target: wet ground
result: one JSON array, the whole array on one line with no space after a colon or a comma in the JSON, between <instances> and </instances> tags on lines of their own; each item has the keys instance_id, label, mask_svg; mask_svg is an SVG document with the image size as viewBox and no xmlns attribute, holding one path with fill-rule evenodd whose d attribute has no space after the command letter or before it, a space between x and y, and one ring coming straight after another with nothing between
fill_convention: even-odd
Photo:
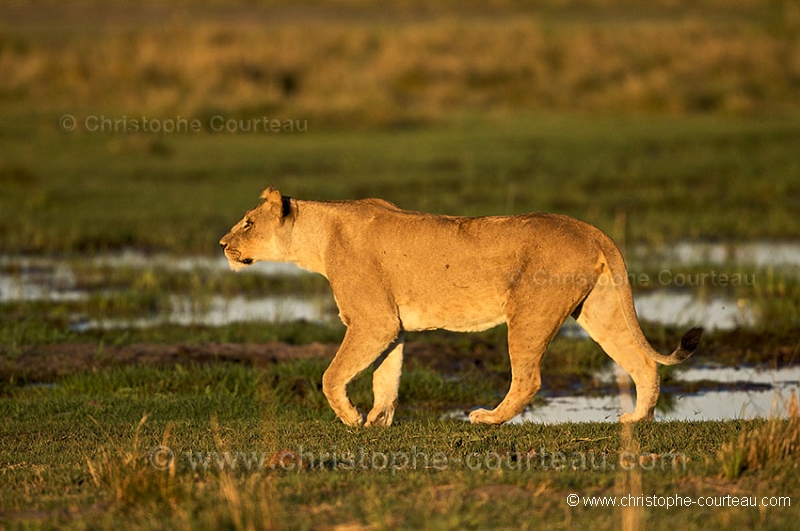
<instances>
[{"instance_id":1,"label":"wet ground","mask_svg":"<svg viewBox=\"0 0 800 531\"><path fill-rule=\"evenodd\" d=\"M658 264L654 274L631 274L630 278L636 293L636 308L641 320L664 325L681 327L702 323L707 330L730 330L757 325L760 317L751 301L718 294L698 296L707 287L747 286L755 283L755 274L741 272L746 268L781 267L800 268L800 244L748 244L736 246L717 244L684 244L660 249L638 248L631 252L631 260L639 264ZM174 293L167 308L156 314L126 318L87 319L79 315L74 316L74 327L79 330L153 327L165 324L219 326L234 322L259 321L280 322L291 321L328 322L336 319L336 310L330 295L308 297L304 295L252 298L244 296L212 296L204 298L202 306L186 294ZM70 261L45 258L0 256L0 303L18 301L78 301L87 299L93 292L80 288ZM82 262L81 267L132 269L189 273L198 270L220 274L227 274L228 266L225 258L149 256L135 251L96 257ZM242 274L282 277L302 276L308 274L289 264L259 263L245 270ZM684 272L678 268L705 264L708 268L700 272Z\"/></svg>"},{"instance_id":2,"label":"wet ground","mask_svg":"<svg viewBox=\"0 0 800 531\"><path fill-rule=\"evenodd\" d=\"M281 342L262 344L180 344L176 345L140 344L125 346L104 346L101 350L95 343L70 343L29 347L24 353L13 356L0 356L0 380L8 380L11 375L32 385L52 384L65 375L86 370L98 370L135 364L166 368L197 363L234 363L257 367L298 359L332 359L338 344L291 345ZM662 390L656 420L717 420L780 416L786 412L785 405L793 393L800 393L800 365L791 365L776 369L753 367L725 367L699 364L678 369L662 382ZM613 367L597 372L590 381L580 378L549 377L547 372L543 375L544 385L534 404L514 421L543 423L566 422L614 422L623 411L631 411L633 402L621 394ZM423 342L410 342L407 347L407 357L417 363L451 370L455 379L463 365L474 367L481 362L472 355L453 355L452 350ZM443 416L466 420L469 409L459 408ZM505 353L489 352L488 357L497 357Z\"/></svg>"},{"instance_id":3,"label":"wet ground","mask_svg":"<svg viewBox=\"0 0 800 531\"><path fill-rule=\"evenodd\" d=\"M784 417L787 413L789 401L800 393L800 366L785 367L780 369L762 369L751 367L740 368L701 366L679 372L667 385L663 385L654 419L663 421L721 420ZM562 422L615 422L623 412L632 412L635 400L611 380L616 378L608 374L609 382L600 395L584 396L555 389L540 394L538 402L511 422L557 423ZM465 413L456 410L453 415L466 417Z\"/></svg>"},{"instance_id":4,"label":"wet ground","mask_svg":"<svg viewBox=\"0 0 800 531\"><path fill-rule=\"evenodd\" d=\"M708 283L751 282L747 272L766 267L796 269L800 266L800 243L732 245L687 243L661 249L641 248L631 250L631 260L638 264L656 264L656 275L633 277L637 311L642 321L676 327L700 324L718 335L707 346L706 363L692 362L674 372L663 383L657 420L715 420L780 415L782 403L799 390L800 374L800 348L794 340L755 337L750 331L760 323L759 310L747 299L732 299L727 290L705 291ZM144 344L115 347L105 346L100 353L96 344L76 343L26 347L12 356L0 354L0 381L12 377L34 383L50 382L73 371L136 364L168 366L180 363L223 361L259 366L289 359L332 356L337 345L290 345L282 343L257 344L175 345ZM79 333L96 329L144 328L163 325L215 327L237 322L256 321L284 322L301 321L326 323L338 319L331 295L283 295L252 298L244 295L206 295L200 304L186 293L171 293L165 306L154 313L119 318L88 318L82 315L70 316L70 330ZM588 388L586 379L555 378L545 384L533 406L516 420L542 422L615 420L631 404L621 399L615 373L595 373ZM0 256L0 304L19 301L70 302L98 296L97 291L82 288L74 270L75 261ZM228 275L224 258L172 258L131 252L94 258L83 262L80 267L185 272L202 271ZM446 373L464 361L465 356L447 348L442 353L429 344L409 342L407 355L423 363L427 360ZM258 264L243 274L288 277L305 275L291 264ZM574 322L567 322L560 335L576 340L589 340ZM731 367L731 359L747 362L748 366ZM728 367L711 364L726 356ZM450 413L458 418L465 413L460 410ZM750 356L759 349L764 356ZM477 358L466 363L481 363Z\"/></svg>"}]
</instances>

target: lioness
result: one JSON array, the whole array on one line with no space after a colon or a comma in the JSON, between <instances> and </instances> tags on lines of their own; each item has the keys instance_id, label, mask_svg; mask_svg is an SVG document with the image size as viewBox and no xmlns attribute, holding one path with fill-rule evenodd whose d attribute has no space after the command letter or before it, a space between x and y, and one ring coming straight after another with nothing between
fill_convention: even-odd
<instances>
[{"instance_id":1,"label":"lioness","mask_svg":"<svg viewBox=\"0 0 800 531\"><path fill-rule=\"evenodd\" d=\"M471 423L501 424L520 413L540 388L540 365L547 346L570 314L606 352L630 374L635 382L637 398L635 410L620 417L622 423L652 418L660 387L656 363L674 365L689 357L698 345L703 329L688 330L671 356L661 355L650 346L639 327L623 257L611 239L595 227L563 215L533 213L524 215L468 218L436 215L407 211L381 199L326 202L292 199L270 186L261 195L262 202L247 213L220 242L231 268L237 271L257 261L292 262L305 269L325 275L331 285L340 316L347 329L344 340L323 377L323 391L336 415L347 425L360 426L366 420L348 399L345 386L373 362L374 404L365 425L391 425L397 401L405 331L444 329L455 331L481 331L504 322L508 323L508 346L512 371L510 390L494 410L476 409L469 416Z\"/></svg>"}]
</instances>

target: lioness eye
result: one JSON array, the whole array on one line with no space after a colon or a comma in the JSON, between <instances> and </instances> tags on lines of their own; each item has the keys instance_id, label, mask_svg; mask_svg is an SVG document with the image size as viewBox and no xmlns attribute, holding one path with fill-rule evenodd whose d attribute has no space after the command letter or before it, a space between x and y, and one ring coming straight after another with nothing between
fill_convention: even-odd
<instances>
[{"instance_id":1,"label":"lioness eye","mask_svg":"<svg viewBox=\"0 0 800 531\"><path fill-rule=\"evenodd\" d=\"M253 222L251 220L247 219L248 220L245 220L243 227L244 230L246 230L252 227L253 226Z\"/></svg>"}]
</instances>

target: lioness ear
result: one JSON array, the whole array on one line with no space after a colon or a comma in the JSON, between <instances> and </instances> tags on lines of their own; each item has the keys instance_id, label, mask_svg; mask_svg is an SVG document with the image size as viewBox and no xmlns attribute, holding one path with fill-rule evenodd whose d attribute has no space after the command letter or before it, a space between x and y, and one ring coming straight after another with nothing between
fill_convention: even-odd
<instances>
[{"instance_id":1,"label":"lioness ear","mask_svg":"<svg viewBox=\"0 0 800 531\"><path fill-rule=\"evenodd\" d=\"M288 213L288 198L283 197L279 191L271 186L262 192L261 197L267 205L268 212L283 223L283 219Z\"/></svg>"},{"instance_id":2,"label":"lioness ear","mask_svg":"<svg viewBox=\"0 0 800 531\"><path fill-rule=\"evenodd\" d=\"M280 204L282 197L280 192L274 187L270 186L263 191L261 195L261 199L265 200L271 203L276 203Z\"/></svg>"}]
</instances>

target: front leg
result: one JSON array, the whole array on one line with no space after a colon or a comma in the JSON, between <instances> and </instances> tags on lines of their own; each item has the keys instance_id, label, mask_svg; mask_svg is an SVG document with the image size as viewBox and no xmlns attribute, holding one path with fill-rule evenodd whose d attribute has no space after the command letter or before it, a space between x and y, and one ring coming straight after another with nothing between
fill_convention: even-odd
<instances>
[{"instance_id":1,"label":"front leg","mask_svg":"<svg viewBox=\"0 0 800 531\"><path fill-rule=\"evenodd\" d=\"M393 326L391 321L379 328L351 325L346 332L343 342L333 360L323 376L323 391L331 407L336 414L347 426L360 426L364 424L364 419L362 415L352 404L346 394L346 385L372 363L395 342L399 334L399 324Z\"/></svg>"},{"instance_id":2,"label":"front leg","mask_svg":"<svg viewBox=\"0 0 800 531\"><path fill-rule=\"evenodd\" d=\"M373 385L374 405L367 418L366 426L387 426L391 425L398 398L398 394L403 358L403 333L401 332L395 342L391 344L388 348L375 362L375 369L373 375Z\"/></svg>"}]
</instances>

